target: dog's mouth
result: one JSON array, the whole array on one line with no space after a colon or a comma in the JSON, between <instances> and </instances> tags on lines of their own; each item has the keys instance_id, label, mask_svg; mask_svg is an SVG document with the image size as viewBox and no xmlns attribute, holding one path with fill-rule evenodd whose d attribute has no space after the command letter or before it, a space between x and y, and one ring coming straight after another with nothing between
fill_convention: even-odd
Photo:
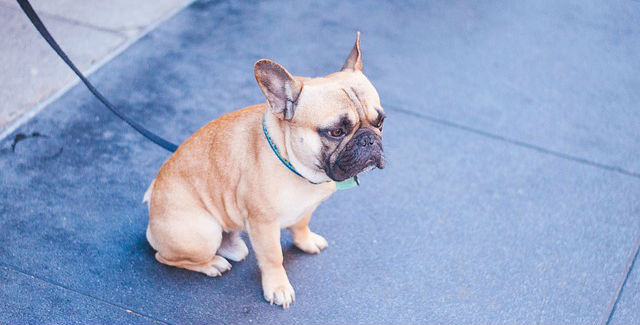
<instances>
[{"instance_id":1,"label":"dog's mouth","mask_svg":"<svg viewBox=\"0 0 640 325\"><path fill-rule=\"evenodd\" d=\"M356 174L360 174L368 172L377 168L379 169L383 169L385 165L384 157L384 153L380 151L380 155L375 157L371 157L367 159L362 170Z\"/></svg>"},{"instance_id":2,"label":"dog's mouth","mask_svg":"<svg viewBox=\"0 0 640 325\"><path fill-rule=\"evenodd\" d=\"M336 168L340 169L342 176L337 178L344 178L342 179L333 179L336 181L342 181L353 177L357 175L369 172L377 168L379 169L383 169L385 165L384 156L382 153L379 157L367 159L360 167L352 168L345 167L341 164L336 164Z\"/></svg>"},{"instance_id":3,"label":"dog's mouth","mask_svg":"<svg viewBox=\"0 0 640 325\"><path fill-rule=\"evenodd\" d=\"M382 146L381 136L375 135L367 137L366 145L362 145L361 137L355 137L346 145L344 150L340 153L332 164L328 162L324 169L328 176L333 180L339 182L353 177L359 174L371 171L376 168L383 169L385 166L385 158Z\"/></svg>"},{"instance_id":4,"label":"dog's mouth","mask_svg":"<svg viewBox=\"0 0 640 325\"><path fill-rule=\"evenodd\" d=\"M335 169L333 169L326 174L334 181L339 182L352 178L357 175L369 172L377 168L381 169L384 168L384 163L375 162L371 162L361 168L346 170L341 167L338 164Z\"/></svg>"}]
</instances>

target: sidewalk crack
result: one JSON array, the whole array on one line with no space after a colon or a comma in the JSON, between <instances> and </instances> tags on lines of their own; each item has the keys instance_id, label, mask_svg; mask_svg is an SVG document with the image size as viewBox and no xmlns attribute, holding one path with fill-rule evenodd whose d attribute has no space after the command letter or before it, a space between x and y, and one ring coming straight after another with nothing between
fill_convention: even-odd
<instances>
[{"instance_id":1,"label":"sidewalk crack","mask_svg":"<svg viewBox=\"0 0 640 325\"><path fill-rule=\"evenodd\" d=\"M640 250L640 234L636 241L634 248L625 268L624 276L619 282L605 314L605 318L602 322L602 324L609 325L616 310L619 300L622 295L624 288L638 258Z\"/></svg>"}]
</instances>

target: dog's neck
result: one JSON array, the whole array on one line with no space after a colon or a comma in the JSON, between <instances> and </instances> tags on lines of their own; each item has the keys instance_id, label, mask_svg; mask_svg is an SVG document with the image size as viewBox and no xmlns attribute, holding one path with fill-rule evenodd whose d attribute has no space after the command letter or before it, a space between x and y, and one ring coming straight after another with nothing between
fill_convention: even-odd
<instances>
[{"instance_id":1,"label":"dog's neck","mask_svg":"<svg viewBox=\"0 0 640 325\"><path fill-rule=\"evenodd\" d=\"M296 174L310 183L315 184L325 183L332 180L327 180L325 175L318 175L317 171L311 170L303 164L299 160L291 149L291 143L286 140L291 138L289 128L282 125L283 123L274 115L267 110L263 118L263 124L265 135L270 143L274 153L291 172Z\"/></svg>"},{"instance_id":2,"label":"dog's neck","mask_svg":"<svg viewBox=\"0 0 640 325\"><path fill-rule=\"evenodd\" d=\"M327 178L326 174L313 170L299 162L293 151L289 139L291 139L289 128L281 126L281 121L267 110L261 122L264 135L272 150L282 163L294 174L314 185L323 184L334 183L337 189L342 190L349 189L360 185L357 176L351 178L340 182L335 182Z\"/></svg>"},{"instance_id":3,"label":"dog's neck","mask_svg":"<svg viewBox=\"0 0 640 325\"><path fill-rule=\"evenodd\" d=\"M273 114L272 114L267 110L263 118L266 136L268 136L272 146L273 151L292 172L305 179L312 184L316 184L332 182L324 173L312 169L303 164L296 156L293 150L291 150L290 135L290 129L282 124L284 124ZM290 167L286 165L290 163Z\"/></svg>"}]
</instances>

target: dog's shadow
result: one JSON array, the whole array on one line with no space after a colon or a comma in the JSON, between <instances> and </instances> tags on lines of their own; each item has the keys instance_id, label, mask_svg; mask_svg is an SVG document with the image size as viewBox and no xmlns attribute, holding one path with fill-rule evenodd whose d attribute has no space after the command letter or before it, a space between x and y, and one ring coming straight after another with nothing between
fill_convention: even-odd
<instances>
[{"instance_id":1,"label":"dog's shadow","mask_svg":"<svg viewBox=\"0 0 640 325\"><path fill-rule=\"evenodd\" d=\"M143 234L137 238L135 245L136 250L142 255L141 258L148 261L147 265L144 268L151 276L166 279L173 279L173 281L184 281L184 279L193 277L197 278L210 279L205 276L196 272L169 266L157 262L155 256L156 252L146 240L146 236ZM281 242L283 253L283 265L287 271L297 268L305 259L314 258L317 254L308 254L303 252L294 245L292 237L290 233L282 231ZM249 254L246 259L240 262L230 262L234 265L231 271L243 269L250 274L250 279L245 280L253 281L260 287L260 272L251 243L246 233L242 233L242 238L249 248ZM248 266L252 270L245 270ZM216 278L210 278L215 280Z\"/></svg>"},{"instance_id":2,"label":"dog's shadow","mask_svg":"<svg viewBox=\"0 0 640 325\"><path fill-rule=\"evenodd\" d=\"M287 231L283 231L281 238L281 244L283 252L283 265L287 271L296 267L301 261L315 257L319 254L309 254L304 252L295 246L291 234Z\"/></svg>"}]
</instances>

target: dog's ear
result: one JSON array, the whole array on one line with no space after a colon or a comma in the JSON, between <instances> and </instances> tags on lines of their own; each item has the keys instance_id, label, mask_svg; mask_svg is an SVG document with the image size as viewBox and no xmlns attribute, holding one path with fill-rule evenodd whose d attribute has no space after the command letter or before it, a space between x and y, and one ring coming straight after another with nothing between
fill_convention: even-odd
<instances>
[{"instance_id":1,"label":"dog's ear","mask_svg":"<svg viewBox=\"0 0 640 325\"><path fill-rule=\"evenodd\" d=\"M255 63L254 70L255 76L260 88L264 94L273 113L281 119L291 120L293 116L296 102L302 90L303 84L297 80L281 65L271 60L263 59Z\"/></svg>"},{"instance_id":2,"label":"dog's ear","mask_svg":"<svg viewBox=\"0 0 640 325\"><path fill-rule=\"evenodd\" d=\"M357 71L362 71L363 69L362 59L360 47L360 33L358 30L355 43L351 51L342 68L342 71L349 70Z\"/></svg>"}]
</instances>

